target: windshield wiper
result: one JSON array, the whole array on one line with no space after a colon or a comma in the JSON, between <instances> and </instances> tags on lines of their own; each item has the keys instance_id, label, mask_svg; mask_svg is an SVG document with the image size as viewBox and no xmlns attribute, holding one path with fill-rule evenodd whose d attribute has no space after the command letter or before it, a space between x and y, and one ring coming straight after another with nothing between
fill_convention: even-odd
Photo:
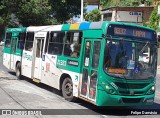
<instances>
[{"instance_id":1,"label":"windshield wiper","mask_svg":"<svg viewBox=\"0 0 160 118\"><path fill-rule=\"evenodd\" d=\"M148 40L141 50L138 55L142 53L147 45L148 45L149 41Z\"/></svg>"}]
</instances>

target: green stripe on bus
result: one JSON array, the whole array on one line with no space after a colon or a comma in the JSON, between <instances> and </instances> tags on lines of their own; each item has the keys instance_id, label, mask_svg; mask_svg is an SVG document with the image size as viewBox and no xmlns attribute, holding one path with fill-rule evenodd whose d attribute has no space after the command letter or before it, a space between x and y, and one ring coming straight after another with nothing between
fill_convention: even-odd
<instances>
[{"instance_id":1,"label":"green stripe on bus","mask_svg":"<svg viewBox=\"0 0 160 118\"><path fill-rule=\"evenodd\" d=\"M17 49L15 53L12 53L13 54L18 56L22 56L22 50L18 49ZM4 51L3 53L11 54L11 49L12 48L4 48L3 52Z\"/></svg>"},{"instance_id":2,"label":"green stripe on bus","mask_svg":"<svg viewBox=\"0 0 160 118\"><path fill-rule=\"evenodd\" d=\"M70 28L70 24L65 24L63 25L61 30L69 30Z\"/></svg>"},{"instance_id":3,"label":"green stripe on bus","mask_svg":"<svg viewBox=\"0 0 160 118\"><path fill-rule=\"evenodd\" d=\"M74 72L80 73L80 66L81 62L80 64L80 59L76 59L63 56L58 56L57 58L56 67L60 68L61 69L68 70Z\"/></svg>"}]
</instances>

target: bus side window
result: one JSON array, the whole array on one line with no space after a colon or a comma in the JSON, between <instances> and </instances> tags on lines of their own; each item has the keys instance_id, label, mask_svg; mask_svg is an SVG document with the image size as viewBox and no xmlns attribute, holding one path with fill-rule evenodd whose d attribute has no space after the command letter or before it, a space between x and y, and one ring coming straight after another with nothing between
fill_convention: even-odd
<instances>
[{"instance_id":1,"label":"bus side window","mask_svg":"<svg viewBox=\"0 0 160 118\"><path fill-rule=\"evenodd\" d=\"M78 58L80 54L81 45L82 39L82 32L76 32L78 31L74 32L67 32L67 37L65 42L64 55L66 56L75 57L73 58Z\"/></svg>"},{"instance_id":2,"label":"bus side window","mask_svg":"<svg viewBox=\"0 0 160 118\"><path fill-rule=\"evenodd\" d=\"M20 33L19 35L18 44L17 48L22 49L24 49L24 43L25 41L26 33Z\"/></svg>"},{"instance_id":3,"label":"bus side window","mask_svg":"<svg viewBox=\"0 0 160 118\"><path fill-rule=\"evenodd\" d=\"M45 44L45 48L44 52L47 53L48 45L49 39L50 35L49 37L49 32L47 32L47 35Z\"/></svg>"},{"instance_id":4,"label":"bus side window","mask_svg":"<svg viewBox=\"0 0 160 118\"><path fill-rule=\"evenodd\" d=\"M92 62L92 67L94 68L98 68L99 63L100 51L101 46L100 41L95 41L94 43L94 47L93 51L94 49L93 53Z\"/></svg>"},{"instance_id":5,"label":"bus side window","mask_svg":"<svg viewBox=\"0 0 160 118\"><path fill-rule=\"evenodd\" d=\"M64 32L51 32L50 35L49 43L48 50L48 54L59 55L63 54L62 53L63 47L63 43L64 45L63 41L65 34Z\"/></svg>"},{"instance_id":6,"label":"bus side window","mask_svg":"<svg viewBox=\"0 0 160 118\"><path fill-rule=\"evenodd\" d=\"M26 40L25 45L25 50L30 51L32 51L33 45L34 36L34 32L27 32Z\"/></svg>"},{"instance_id":7,"label":"bus side window","mask_svg":"<svg viewBox=\"0 0 160 118\"><path fill-rule=\"evenodd\" d=\"M87 67L89 66L90 60L90 56L91 46L91 42L89 41L86 42L85 51L84 62L84 66Z\"/></svg>"},{"instance_id":8,"label":"bus side window","mask_svg":"<svg viewBox=\"0 0 160 118\"><path fill-rule=\"evenodd\" d=\"M6 33L6 34L5 47L8 47L9 49L11 42L12 33Z\"/></svg>"}]
</instances>

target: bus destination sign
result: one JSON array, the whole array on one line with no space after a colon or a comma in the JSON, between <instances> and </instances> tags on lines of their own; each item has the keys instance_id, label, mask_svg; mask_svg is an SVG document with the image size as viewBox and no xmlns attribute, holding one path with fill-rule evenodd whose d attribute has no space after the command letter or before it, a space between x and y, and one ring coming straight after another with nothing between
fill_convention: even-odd
<instances>
[{"instance_id":1,"label":"bus destination sign","mask_svg":"<svg viewBox=\"0 0 160 118\"><path fill-rule=\"evenodd\" d=\"M153 39L154 35L154 33L151 29L151 31L139 28L133 27L133 28L125 26L112 26L108 29L107 34L114 36L120 36L125 37L138 38L150 40L153 40L154 38Z\"/></svg>"},{"instance_id":2,"label":"bus destination sign","mask_svg":"<svg viewBox=\"0 0 160 118\"><path fill-rule=\"evenodd\" d=\"M132 36L137 37L141 37L146 38L147 34L147 32L145 31L140 30L136 30L132 29L134 30L124 28L114 27L114 34L122 35L126 35L130 34Z\"/></svg>"}]
</instances>

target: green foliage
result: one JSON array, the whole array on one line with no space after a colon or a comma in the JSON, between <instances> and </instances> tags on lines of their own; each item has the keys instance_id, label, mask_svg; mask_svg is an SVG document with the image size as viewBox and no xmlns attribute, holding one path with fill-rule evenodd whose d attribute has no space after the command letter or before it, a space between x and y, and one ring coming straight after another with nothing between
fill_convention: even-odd
<instances>
[{"instance_id":1,"label":"green foliage","mask_svg":"<svg viewBox=\"0 0 160 118\"><path fill-rule=\"evenodd\" d=\"M8 9L12 7L11 6L12 1L10 0L1 0L0 3L0 15L1 13L0 18L0 25L1 25L5 26L9 24L11 19L11 9Z\"/></svg>"},{"instance_id":2,"label":"green foliage","mask_svg":"<svg viewBox=\"0 0 160 118\"><path fill-rule=\"evenodd\" d=\"M4 35L4 32L7 26L10 26L11 23L12 25L11 20L11 9L12 7L11 6L13 2L12 0L1 0L0 3L0 24L1 30L0 28L1 31L0 36L0 40L2 40Z\"/></svg>"},{"instance_id":3,"label":"green foliage","mask_svg":"<svg viewBox=\"0 0 160 118\"><path fill-rule=\"evenodd\" d=\"M65 23L65 21L73 17L73 16L77 16L80 15L81 7L81 0L0 0L0 26L3 32L2 31L0 35L4 33L6 27L17 27L21 25L26 27L32 25L36 26L37 25L43 25L56 24ZM86 9L83 10L86 11Z\"/></svg>"},{"instance_id":4,"label":"green foliage","mask_svg":"<svg viewBox=\"0 0 160 118\"><path fill-rule=\"evenodd\" d=\"M149 20L150 21L148 25L147 26L156 30L157 32L158 28L159 18L160 18L157 14L158 10L158 6L153 9L155 10L153 10Z\"/></svg>"},{"instance_id":5,"label":"green foliage","mask_svg":"<svg viewBox=\"0 0 160 118\"><path fill-rule=\"evenodd\" d=\"M18 18L20 23L24 25L22 26L38 25L44 25L49 23L49 17L48 13L49 14L51 10L51 6L49 4L48 0L27 0L25 1L24 1L19 4L17 4L18 8L19 9L14 10L16 11L15 14Z\"/></svg>"},{"instance_id":6,"label":"green foliage","mask_svg":"<svg viewBox=\"0 0 160 118\"><path fill-rule=\"evenodd\" d=\"M152 4L154 0L120 0L120 2L114 2L111 0L101 0L101 2L99 3L101 3L103 8L107 8L117 6L139 6L140 4L144 4L145 3L149 5L151 5Z\"/></svg>"},{"instance_id":7,"label":"green foliage","mask_svg":"<svg viewBox=\"0 0 160 118\"><path fill-rule=\"evenodd\" d=\"M86 13L85 17L84 17L86 21L91 21L92 22L96 21L100 21L101 17L100 11L97 9L92 10L90 13Z\"/></svg>"},{"instance_id":8,"label":"green foliage","mask_svg":"<svg viewBox=\"0 0 160 118\"><path fill-rule=\"evenodd\" d=\"M80 14L81 10L81 0L50 0L50 2L52 6L53 15L57 20L58 21L61 23L65 23L66 21L67 20L73 17L74 16L76 16Z\"/></svg>"},{"instance_id":9,"label":"green foliage","mask_svg":"<svg viewBox=\"0 0 160 118\"><path fill-rule=\"evenodd\" d=\"M12 17L10 16L14 14L19 21L23 26L37 25L56 24L63 23L67 20L71 18L80 14L81 2L80 0L13 0L1 0L0 3L0 15L1 13L0 20L0 24L2 24L5 26L14 26L15 23L11 22L12 18Z\"/></svg>"}]
</instances>

